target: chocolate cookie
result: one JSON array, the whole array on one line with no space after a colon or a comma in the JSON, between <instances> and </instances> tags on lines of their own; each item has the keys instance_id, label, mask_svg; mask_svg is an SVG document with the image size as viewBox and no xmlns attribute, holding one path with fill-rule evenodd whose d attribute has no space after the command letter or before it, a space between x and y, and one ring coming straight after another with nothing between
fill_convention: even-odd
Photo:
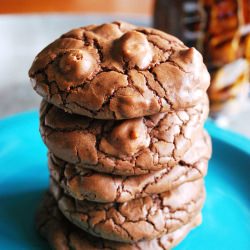
<instances>
[{"instance_id":1,"label":"chocolate cookie","mask_svg":"<svg viewBox=\"0 0 250 250\"><path fill-rule=\"evenodd\" d=\"M163 234L172 232L178 229L187 223L200 212L204 201L205 193L203 179L196 181L183 184L177 188L167 192L159 194L136 199L125 203L99 203L87 201L80 201L76 200L71 197L64 194L62 190L57 183L51 180L51 191L58 203L58 206L62 213L73 223L82 229L95 236L115 241L132 243L141 240L150 240L163 235Z\"/></svg>"},{"instance_id":2,"label":"chocolate cookie","mask_svg":"<svg viewBox=\"0 0 250 250\"><path fill-rule=\"evenodd\" d=\"M35 59L29 72L34 89L49 102L69 112L101 119L126 119L145 116L173 110L185 109L196 105L203 97L209 85L210 77L205 66L201 55L196 49L187 47L178 39L170 35L151 28L138 27L122 22L114 22L97 26L93 25L73 30L63 35L40 52Z\"/></svg>"},{"instance_id":3,"label":"chocolate cookie","mask_svg":"<svg viewBox=\"0 0 250 250\"><path fill-rule=\"evenodd\" d=\"M50 151L60 158L70 163L79 165L83 168L88 168L96 171L128 176L149 173L149 172L176 165L182 158L185 153L192 144L199 130L201 130L208 113L208 99L205 95L203 101L194 107L181 111L155 114L156 115L120 121L104 120L98 120L82 116L69 114L44 101L42 102L40 112L40 131L43 139Z\"/></svg>"},{"instance_id":4,"label":"chocolate cookie","mask_svg":"<svg viewBox=\"0 0 250 250\"><path fill-rule=\"evenodd\" d=\"M36 217L36 226L40 234L47 239L51 247L56 250L68 250L72 249L79 250L168 250L175 246L186 236L191 229L200 224L201 220L201 215L199 214L188 223L175 231L164 235L159 238L148 241L142 241L131 244L111 241L95 237L86 233L68 222L60 212L54 199L50 194L46 194Z\"/></svg>"},{"instance_id":5,"label":"chocolate cookie","mask_svg":"<svg viewBox=\"0 0 250 250\"><path fill-rule=\"evenodd\" d=\"M207 171L208 161L211 155L211 144L209 136L204 131L184 156L181 162L172 168L167 168L148 174L136 176L130 176L126 177L122 176L117 176L100 173L87 169L83 169L59 159L50 153L49 156L49 167L51 176L53 177L68 194L79 200L87 199L87 200L99 202L125 202L137 198L168 191L186 182L196 180L205 176Z\"/></svg>"}]
</instances>

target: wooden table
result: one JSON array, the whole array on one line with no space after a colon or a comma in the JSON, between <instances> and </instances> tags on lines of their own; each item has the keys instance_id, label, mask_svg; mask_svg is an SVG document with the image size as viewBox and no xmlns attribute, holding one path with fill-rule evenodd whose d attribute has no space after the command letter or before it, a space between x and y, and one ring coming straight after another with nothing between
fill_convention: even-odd
<instances>
[{"instance_id":1,"label":"wooden table","mask_svg":"<svg viewBox=\"0 0 250 250\"><path fill-rule=\"evenodd\" d=\"M151 15L154 2L153 0L87 0L68 0L64 1L60 0L0 0L0 14L7 13L47 13L52 12L83 13L90 12L99 13L125 13L136 14Z\"/></svg>"}]
</instances>

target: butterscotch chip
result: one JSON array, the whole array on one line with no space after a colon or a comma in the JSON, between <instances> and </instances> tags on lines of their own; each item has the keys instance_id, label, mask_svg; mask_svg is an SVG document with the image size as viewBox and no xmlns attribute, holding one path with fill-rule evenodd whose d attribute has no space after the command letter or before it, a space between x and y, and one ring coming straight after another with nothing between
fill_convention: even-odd
<instances>
[{"instance_id":1,"label":"butterscotch chip","mask_svg":"<svg viewBox=\"0 0 250 250\"><path fill-rule=\"evenodd\" d=\"M185 153L190 147L201 130L208 113L208 101L205 95L203 101L195 106L182 111L163 113L145 117L120 121L108 120L98 120L82 116L67 113L43 100L41 105L40 116L40 132L45 143L53 154L59 158L68 162L74 164L83 169L92 169L96 171L117 174L126 176L144 174L168 167L172 167L180 161Z\"/></svg>"},{"instance_id":2,"label":"butterscotch chip","mask_svg":"<svg viewBox=\"0 0 250 250\"><path fill-rule=\"evenodd\" d=\"M72 249L79 250L169 250L180 242L187 235L190 230L200 224L201 220L201 215L199 214L186 224L172 233L168 233L156 239L148 241L142 241L131 244L132 243L125 243L110 241L95 237L81 230L67 221L58 209L56 202L52 196L48 193L44 198L36 217L36 227L39 232L49 243L52 249L59 250L63 249L68 250Z\"/></svg>"},{"instance_id":3,"label":"butterscotch chip","mask_svg":"<svg viewBox=\"0 0 250 250\"><path fill-rule=\"evenodd\" d=\"M89 169L83 169L59 159L51 153L49 155L49 164L50 174L69 195L79 200L87 200L99 202L125 202L136 198L143 197L168 191L186 182L193 181L202 178L206 175L208 164L208 160L211 155L211 143L208 135L203 132L194 143L184 156L181 162L172 168L166 168L149 174L125 177L99 173Z\"/></svg>"},{"instance_id":4,"label":"butterscotch chip","mask_svg":"<svg viewBox=\"0 0 250 250\"><path fill-rule=\"evenodd\" d=\"M49 102L69 112L101 119L126 119L156 114L160 112L174 111L191 107L200 102L209 85L210 78L200 53L193 48L189 48L176 38L170 35L151 28L138 27L122 22L115 22L98 26L93 25L73 30L63 35L40 52L35 59L29 72L34 90Z\"/></svg>"},{"instance_id":5,"label":"butterscotch chip","mask_svg":"<svg viewBox=\"0 0 250 250\"><path fill-rule=\"evenodd\" d=\"M151 240L160 236L166 233L170 233L180 228L192 220L195 216L199 214L204 202L205 192L202 178L196 181L183 184L175 189L159 194L136 199L123 203L101 203L86 201L82 201L76 200L71 197L64 194L62 190L55 181L51 180L51 192L57 201L59 209L67 218L71 222L87 232L95 236L114 241L131 243L143 240Z\"/></svg>"}]
</instances>

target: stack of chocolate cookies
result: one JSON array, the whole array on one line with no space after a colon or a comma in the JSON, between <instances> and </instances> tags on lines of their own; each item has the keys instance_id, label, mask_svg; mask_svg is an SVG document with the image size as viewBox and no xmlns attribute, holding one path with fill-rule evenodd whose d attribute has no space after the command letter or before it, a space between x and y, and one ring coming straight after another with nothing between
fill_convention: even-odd
<instances>
[{"instance_id":1,"label":"stack of chocolate cookies","mask_svg":"<svg viewBox=\"0 0 250 250\"><path fill-rule=\"evenodd\" d=\"M154 29L138 27L122 22L114 22L98 26L92 25L73 30L63 35L38 54L29 72L35 91L43 97L40 112L40 131L43 139L49 150L50 188L37 215L37 228L55 249L169 249L181 241L190 230L200 223L205 194L203 178L206 174L211 151L210 138L203 128L204 122L208 114L208 99L206 93L210 78L201 55L193 48L189 48L176 38L172 36Z\"/></svg>"}]
</instances>

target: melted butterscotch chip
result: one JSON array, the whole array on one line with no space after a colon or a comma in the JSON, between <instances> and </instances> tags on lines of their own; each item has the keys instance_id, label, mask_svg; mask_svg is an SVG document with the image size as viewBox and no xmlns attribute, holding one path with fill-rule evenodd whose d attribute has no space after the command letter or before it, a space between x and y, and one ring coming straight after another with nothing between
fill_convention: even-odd
<instances>
[{"instance_id":1,"label":"melted butterscotch chip","mask_svg":"<svg viewBox=\"0 0 250 250\"><path fill-rule=\"evenodd\" d=\"M134 130L132 130L129 135L130 138L133 139L137 139L139 136L139 132Z\"/></svg>"},{"instance_id":2,"label":"melted butterscotch chip","mask_svg":"<svg viewBox=\"0 0 250 250\"><path fill-rule=\"evenodd\" d=\"M148 41L145 35L136 31L132 31L125 33L120 39L120 45L122 53L124 57L124 60L129 63L129 65L137 66L138 68L143 69L147 68L149 65L152 59L153 55L153 53L150 46Z\"/></svg>"},{"instance_id":3,"label":"melted butterscotch chip","mask_svg":"<svg viewBox=\"0 0 250 250\"><path fill-rule=\"evenodd\" d=\"M61 58L59 63L59 67L62 73L64 73L67 78L72 80L77 79L85 79L87 78L96 70L97 66L97 62L95 59L88 51L84 50L78 50L71 52L71 51L64 54Z\"/></svg>"},{"instance_id":4,"label":"melted butterscotch chip","mask_svg":"<svg viewBox=\"0 0 250 250\"><path fill-rule=\"evenodd\" d=\"M147 128L144 123L142 118L137 118L137 119L125 121L119 125L114 128L109 134L108 138L103 138L100 143L100 150L106 153L117 157L128 156L132 156L142 149L146 149L150 143L150 137ZM131 138L131 131L138 136L135 138Z\"/></svg>"}]
</instances>

